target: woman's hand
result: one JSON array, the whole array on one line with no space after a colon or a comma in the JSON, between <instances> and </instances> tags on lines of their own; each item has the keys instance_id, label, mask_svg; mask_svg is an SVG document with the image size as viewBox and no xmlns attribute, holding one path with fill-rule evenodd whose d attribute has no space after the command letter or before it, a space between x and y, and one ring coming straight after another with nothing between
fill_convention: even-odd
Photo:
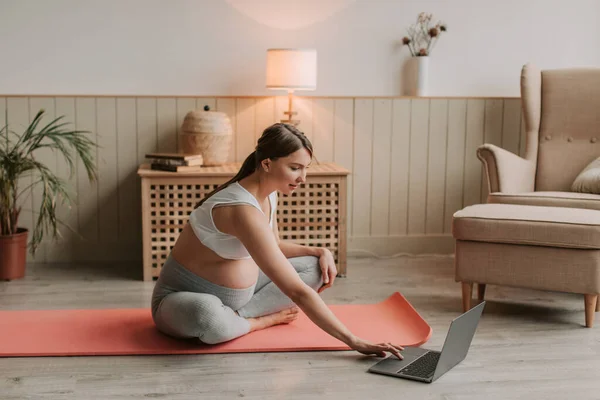
<instances>
[{"instance_id":1,"label":"woman's hand","mask_svg":"<svg viewBox=\"0 0 600 400\"><path fill-rule=\"evenodd\" d=\"M400 346L389 343L384 343L374 344L366 341L359 338L355 338L349 346L354 350L366 355L376 355L382 357L386 356L386 351L389 352L401 360L404 358L399 352L405 349L401 346Z\"/></svg>"},{"instance_id":2,"label":"woman's hand","mask_svg":"<svg viewBox=\"0 0 600 400\"><path fill-rule=\"evenodd\" d=\"M319 288L317 292L320 293L326 289L332 286L337 274L337 269L335 265L335 261L333 256L330 250L325 248L320 248L319 262L321 270L324 285Z\"/></svg>"}]
</instances>

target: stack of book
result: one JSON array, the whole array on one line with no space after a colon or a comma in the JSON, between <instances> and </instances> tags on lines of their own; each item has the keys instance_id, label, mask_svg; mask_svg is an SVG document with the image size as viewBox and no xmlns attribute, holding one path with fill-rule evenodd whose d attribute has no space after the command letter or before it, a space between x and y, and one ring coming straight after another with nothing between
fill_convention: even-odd
<instances>
[{"instance_id":1,"label":"stack of book","mask_svg":"<svg viewBox=\"0 0 600 400\"><path fill-rule=\"evenodd\" d=\"M149 153L144 156L151 161L151 169L156 170L175 172L181 172L185 171L188 172L201 170L203 162L203 158L201 154L168 153Z\"/></svg>"}]
</instances>

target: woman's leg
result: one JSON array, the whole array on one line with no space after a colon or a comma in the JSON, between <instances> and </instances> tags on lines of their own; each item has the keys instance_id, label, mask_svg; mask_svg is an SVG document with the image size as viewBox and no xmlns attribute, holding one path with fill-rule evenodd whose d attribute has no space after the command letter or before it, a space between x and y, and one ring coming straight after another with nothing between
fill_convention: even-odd
<instances>
[{"instance_id":1,"label":"woman's leg","mask_svg":"<svg viewBox=\"0 0 600 400\"><path fill-rule=\"evenodd\" d=\"M169 335L180 338L199 338L203 343L212 344L224 342L246 334L250 331L250 322L239 316L229 307L225 306L219 298L214 295L204 293L184 292L174 292L163 298L155 313L155 322L158 329Z\"/></svg>"},{"instance_id":2,"label":"woman's leg","mask_svg":"<svg viewBox=\"0 0 600 400\"><path fill-rule=\"evenodd\" d=\"M254 294L250 301L236 312L242 317L249 318L254 318L278 312L294 306L294 304L261 270ZM322 276L319 264L319 258L312 256L305 256L288 259L302 280L316 292L322 285Z\"/></svg>"},{"instance_id":3,"label":"woman's leg","mask_svg":"<svg viewBox=\"0 0 600 400\"><path fill-rule=\"evenodd\" d=\"M169 257L155 286L152 298L152 315L158 329L166 334L181 338L197 338L208 344L222 343L253 331L292 321L297 317L297 310L289 309L294 305L262 272L255 287L246 289L230 289L213 284L191 273ZM318 259L314 257L298 257L290 260L304 282L316 290L322 285ZM253 314L238 314L233 309L243 309L251 302L258 311ZM276 304L272 310L262 304Z\"/></svg>"},{"instance_id":4,"label":"woman's leg","mask_svg":"<svg viewBox=\"0 0 600 400\"><path fill-rule=\"evenodd\" d=\"M205 344L215 344L225 342L244 335L250 332L266 328L274 325L288 323L297 318L297 310L285 310L257 318L242 318L228 306L224 305L218 297L210 294L187 292L174 292L164 297L157 309L154 318L157 329L169 335L180 338L197 338Z\"/></svg>"}]
</instances>

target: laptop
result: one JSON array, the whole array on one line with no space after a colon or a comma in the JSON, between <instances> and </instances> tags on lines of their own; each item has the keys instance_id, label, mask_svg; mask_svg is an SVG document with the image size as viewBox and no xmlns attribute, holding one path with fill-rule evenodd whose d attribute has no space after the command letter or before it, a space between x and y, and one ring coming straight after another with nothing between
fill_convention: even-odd
<instances>
[{"instance_id":1,"label":"laptop","mask_svg":"<svg viewBox=\"0 0 600 400\"><path fill-rule=\"evenodd\" d=\"M433 382L463 360L466 356L475 332L486 302L484 301L453 320L450 327L441 352L413 346L406 346L401 353L404 359L400 360L395 356L391 355L369 368L368 372L386 375L429 383Z\"/></svg>"}]
</instances>

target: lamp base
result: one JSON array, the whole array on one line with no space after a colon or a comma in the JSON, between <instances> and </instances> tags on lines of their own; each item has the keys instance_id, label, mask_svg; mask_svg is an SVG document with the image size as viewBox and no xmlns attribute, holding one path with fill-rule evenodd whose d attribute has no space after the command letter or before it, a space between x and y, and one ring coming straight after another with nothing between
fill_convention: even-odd
<instances>
[{"instance_id":1,"label":"lamp base","mask_svg":"<svg viewBox=\"0 0 600 400\"><path fill-rule=\"evenodd\" d=\"M294 116L298 114L297 112L293 111L287 111L283 113L289 118L280 120L281 123L284 123L289 124L295 126L297 126L300 122L301 121L292 119L292 116Z\"/></svg>"},{"instance_id":2,"label":"lamp base","mask_svg":"<svg viewBox=\"0 0 600 400\"><path fill-rule=\"evenodd\" d=\"M285 120L283 119L279 122L290 125L297 126L301 123L300 122L299 120Z\"/></svg>"}]
</instances>

